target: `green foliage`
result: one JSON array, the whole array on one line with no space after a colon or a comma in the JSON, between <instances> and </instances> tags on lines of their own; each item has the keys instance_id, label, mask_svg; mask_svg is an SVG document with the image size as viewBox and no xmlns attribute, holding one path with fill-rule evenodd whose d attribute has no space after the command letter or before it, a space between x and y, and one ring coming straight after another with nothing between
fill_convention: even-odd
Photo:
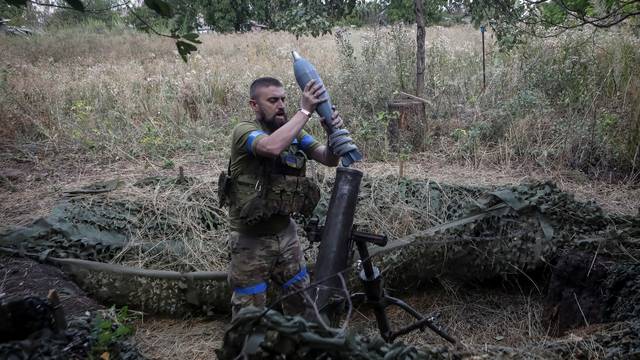
<instances>
[{"instance_id":1,"label":"green foliage","mask_svg":"<svg viewBox=\"0 0 640 360\"><path fill-rule=\"evenodd\" d=\"M388 0L386 7L386 14L390 22L396 22L415 23L415 9L414 0ZM443 20L444 8L447 4L447 0L422 0L423 4L425 20L427 24L433 24Z\"/></svg>"},{"instance_id":2,"label":"green foliage","mask_svg":"<svg viewBox=\"0 0 640 360\"><path fill-rule=\"evenodd\" d=\"M197 51L197 47L194 45L188 42L180 40L179 39L176 43L177 48L180 55L185 62L187 62L187 56L192 52ZM194 35L192 34L187 34L190 35ZM196 36L197 38L197 34L195 34ZM200 43L200 41L197 42Z\"/></svg>"},{"instance_id":3,"label":"green foliage","mask_svg":"<svg viewBox=\"0 0 640 360\"><path fill-rule=\"evenodd\" d=\"M27 1L25 0L5 0L7 4L17 7L26 7Z\"/></svg>"},{"instance_id":4,"label":"green foliage","mask_svg":"<svg viewBox=\"0 0 640 360\"><path fill-rule=\"evenodd\" d=\"M109 310L103 311L98 313L93 321L91 335L92 343L91 355L97 358L102 358L104 353L110 354L110 349L115 342L123 340L134 334L135 331L131 324L133 317L129 312L127 306L117 309L113 305Z\"/></svg>"},{"instance_id":5,"label":"green foliage","mask_svg":"<svg viewBox=\"0 0 640 360\"><path fill-rule=\"evenodd\" d=\"M292 78L286 50L309 39L295 40L287 34L269 33L254 35L207 35L208 46L187 66L175 66L176 58L168 51L154 51L163 45L162 39L129 32L101 35L72 29L35 36L29 42L11 37L0 43L0 51L7 62L5 77L0 76L0 91L8 95L0 98L0 109L14 132L8 138L43 142L51 148L66 149L105 159L145 157L159 166L176 154L191 150L199 156L222 156L229 146L227 136L234 123L253 116L245 101L248 84L266 69L285 83L292 113L300 93ZM532 40L506 52L497 52L490 42L487 54L487 89L482 91L482 61L477 32L468 34L452 28L457 37L452 39L445 28L428 48L425 96L431 103L427 108L431 143L426 151L442 151L455 159L478 162L530 164L576 168L595 175L610 171L628 174L640 168L640 73L640 47L635 35L622 31L608 31L567 33L554 40ZM330 37L314 40L314 46L302 50L319 69L332 97L356 142L368 159L389 159L386 126L393 117L387 113L386 102L398 96L397 89L412 92L415 44L410 27L399 27L336 32L335 45ZM101 58L101 63L90 67L77 63L77 59ZM319 125L309 130L320 139L325 135ZM28 57L32 66L13 66Z\"/></svg>"},{"instance_id":6,"label":"green foliage","mask_svg":"<svg viewBox=\"0 0 640 360\"><path fill-rule=\"evenodd\" d=\"M561 24L566 20L567 14L562 7L558 4L554 2L550 2L542 5L541 8L542 16L544 21L547 26L557 26Z\"/></svg>"},{"instance_id":7,"label":"green foliage","mask_svg":"<svg viewBox=\"0 0 640 360\"><path fill-rule=\"evenodd\" d=\"M217 31L221 32L242 31L244 26L246 26L248 21L255 17L263 7L252 10L252 8L247 0L223 0L219 1L208 1L204 7L205 11L205 22Z\"/></svg>"},{"instance_id":8,"label":"green foliage","mask_svg":"<svg viewBox=\"0 0 640 360\"><path fill-rule=\"evenodd\" d=\"M500 42L508 48L519 43L521 38L527 35L532 35L546 37L555 36L565 31L591 25L601 28L612 27L635 18L640 14L640 2L635 1L617 0L554 0L544 1L526 0L522 1L510 0L465 0L465 6L469 8L474 25L488 24L493 28Z\"/></svg>"},{"instance_id":9,"label":"green foliage","mask_svg":"<svg viewBox=\"0 0 640 360\"><path fill-rule=\"evenodd\" d=\"M111 9L117 2L117 0L85 0L83 3L77 2L76 7L65 9L55 9L50 16L45 18L46 25L50 28L61 28L83 24L101 24L108 28L112 28L118 26L121 22L121 17L119 13ZM80 4L84 10L79 10Z\"/></svg>"},{"instance_id":10,"label":"green foliage","mask_svg":"<svg viewBox=\"0 0 640 360\"><path fill-rule=\"evenodd\" d=\"M85 11L85 7L82 1L76 0L64 0L70 7L77 11L83 12Z\"/></svg>"},{"instance_id":11,"label":"green foliage","mask_svg":"<svg viewBox=\"0 0 640 360\"><path fill-rule=\"evenodd\" d=\"M174 161L169 159L165 159L162 165L162 168L165 169L174 169L175 167L175 163Z\"/></svg>"},{"instance_id":12,"label":"green foliage","mask_svg":"<svg viewBox=\"0 0 640 360\"><path fill-rule=\"evenodd\" d=\"M138 7L133 12L129 12L125 17L124 20L127 25L130 25L139 30L149 32L151 28L155 29L160 32L168 32L171 26L169 20L159 15L154 11L147 7Z\"/></svg>"},{"instance_id":13,"label":"green foliage","mask_svg":"<svg viewBox=\"0 0 640 360\"><path fill-rule=\"evenodd\" d=\"M170 18L174 15L171 6L167 2L160 0L144 0L144 4L150 9L156 13L160 16L166 18Z\"/></svg>"},{"instance_id":14,"label":"green foliage","mask_svg":"<svg viewBox=\"0 0 640 360\"><path fill-rule=\"evenodd\" d=\"M7 19L11 20L9 25L18 26L23 25L23 22L26 2L18 1L4 0L0 0L0 18Z\"/></svg>"}]
</instances>

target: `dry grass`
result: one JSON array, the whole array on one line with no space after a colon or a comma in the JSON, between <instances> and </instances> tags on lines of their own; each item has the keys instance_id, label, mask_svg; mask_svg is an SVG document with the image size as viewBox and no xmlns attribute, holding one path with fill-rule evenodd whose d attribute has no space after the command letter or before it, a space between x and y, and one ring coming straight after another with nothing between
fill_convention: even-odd
<instances>
[{"instance_id":1,"label":"dry grass","mask_svg":"<svg viewBox=\"0 0 640 360\"><path fill-rule=\"evenodd\" d=\"M475 164L467 163L452 162L446 154L440 153L422 153L414 155L410 160L404 162L404 169L405 177L412 179L429 179L438 183L468 186L497 186L549 180L555 182L563 191L574 193L579 201L594 201L605 210L614 213L633 215L638 214L639 209L637 199L640 199L640 187L632 183L612 183L591 179L580 171L564 169L542 169L524 164L513 163L509 166L494 163L490 161L481 161ZM399 159L394 160L390 159L384 162L364 162L358 166L370 177L399 176ZM330 176L335 170L318 167L317 171L323 172L323 176Z\"/></svg>"},{"instance_id":2,"label":"dry grass","mask_svg":"<svg viewBox=\"0 0 640 360\"><path fill-rule=\"evenodd\" d=\"M119 30L105 35L71 29L30 38L28 42L7 38L0 43L0 88L7 96L0 100L0 110L10 126L0 129L5 143L34 143L62 152L87 152L106 160L147 157L166 160L183 153L227 153L225 137L233 123L253 116L246 104L248 84L258 76L271 75L282 79L290 96L289 111L296 109L298 90L291 73L290 50L296 49L313 61L322 75L355 138L371 159L384 159L389 156L384 123L378 113L386 111L385 103L403 86L412 91L414 61L412 28L355 29L338 44L333 36L311 38L271 32L202 36L203 44L188 64L183 63L167 39ZM488 37L488 90L481 92L481 46L478 32L467 26L445 27L432 27L427 30L428 48L427 96L434 106L427 107L431 130L424 137L430 151L441 151L451 159L476 165L484 160L505 165L528 163L543 169L571 166L599 176L617 175L614 170L623 167L628 174L636 171L639 103L637 39L623 32L601 32L595 38L603 45L595 45L585 34L532 43L511 53L495 52L492 37ZM590 59L590 64L576 72L576 59ZM455 131L464 131L466 135L451 141ZM320 132L319 126L311 126L313 132Z\"/></svg>"},{"instance_id":3,"label":"dry grass","mask_svg":"<svg viewBox=\"0 0 640 360\"><path fill-rule=\"evenodd\" d=\"M460 342L465 349L474 350L495 346L521 348L536 345L549 339L546 330L541 324L542 305L540 296L506 292L500 289L461 290L451 291L436 287L426 292L417 293L402 298L421 313L435 318L434 323ZM424 332L416 331L399 338L402 342L418 345L435 345L446 346L450 344L427 328ZM374 314L369 311L362 312L357 311L352 323L353 330L362 331L373 336L377 335L377 327ZM388 312L394 328L405 326L413 321L409 315L392 306Z\"/></svg>"},{"instance_id":4,"label":"dry grass","mask_svg":"<svg viewBox=\"0 0 640 360\"><path fill-rule=\"evenodd\" d=\"M136 215L135 230L126 246L112 261L136 267L185 271L199 270L204 271L225 270L228 258L227 238L229 233L226 211L218 207L217 200L217 190L214 181L199 179L191 183L182 185L172 183L168 184L158 184L142 187L129 185L109 195L109 201L129 201L139 207L140 211Z\"/></svg>"},{"instance_id":5,"label":"dry grass","mask_svg":"<svg viewBox=\"0 0 640 360\"><path fill-rule=\"evenodd\" d=\"M550 337L541 322L542 303L539 295L506 291L502 289L447 289L437 286L427 291L403 297L405 301L424 314L435 317L435 323L461 342L458 350L481 353L490 350L505 350L527 358L546 359L556 357L545 348L553 344L558 344L582 354L588 353L591 359L605 358L603 350L596 342L589 340L592 335L602 331L607 325L595 325L577 330L560 338ZM211 358L214 350L221 346L225 328L228 324L229 319L199 319L177 320L157 318L148 318L136 324L137 330L135 338L143 354L153 359L169 359L173 358L196 359ZM379 336L374 315L371 311L358 307L354 312L350 324L349 330L373 336ZM424 332L416 331L401 337L397 341L418 346L438 346L447 347L451 345L427 328ZM390 307L387 312L395 329L412 321L406 314ZM583 343L579 348L575 345L579 342Z\"/></svg>"},{"instance_id":6,"label":"dry grass","mask_svg":"<svg viewBox=\"0 0 640 360\"><path fill-rule=\"evenodd\" d=\"M540 317L542 306L538 296L488 290L457 292L452 293L437 287L431 291L404 297L405 301L424 314L436 317L436 323L461 343L466 350L481 350L487 347L505 347L516 348L533 347L550 340L540 322ZM223 332L228 319L207 320L203 319L178 320L162 319L147 319L137 324L136 340L144 354L154 359L168 359L177 356L186 359L195 359L210 358L213 350L222 345ZM349 330L379 337L373 312L362 309L355 310ZM419 346L432 345L446 346L449 344L428 329L423 332L414 332L399 338L399 341ZM411 320L406 314L390 307L388 314L395 328L408 324Z\"/></svg>"},{"instance_id":7,"label":"dry grass","mask_svg":"<svg viewBox=\"0 0 640 360\"><path fill-rule=\"evenodd\" d=\"M142 354L151 359L183 359L187 360L204 359L214 358L213 351L222 345L224 329L227 325L226 321L219 320L191 319L187 320L167 319L145 319L136 323L136 330L135 339Z\"/></svg>"}]
</instances>

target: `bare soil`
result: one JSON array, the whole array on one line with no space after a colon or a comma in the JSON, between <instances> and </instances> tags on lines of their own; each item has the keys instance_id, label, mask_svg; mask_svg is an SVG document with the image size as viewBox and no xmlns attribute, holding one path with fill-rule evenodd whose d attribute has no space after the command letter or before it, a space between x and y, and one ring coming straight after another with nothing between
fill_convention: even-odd
<instances>
[{"instance_id":1,"label":"bare soil","mask_svg":"<svg viewBox=\"0 0 640 360\"><path fill-rule=\"evenodd\" d=\"M86 296L86 294L57 267L36 262L36 261L22 258L10 257L0 255L0 299L7 300L30 296L34 296L46 299L50 289L56 290L59 296L62 307L66 316L73 316L80 315L86 312L102 308L96 301Z\"/></svg>"}]
</instances>

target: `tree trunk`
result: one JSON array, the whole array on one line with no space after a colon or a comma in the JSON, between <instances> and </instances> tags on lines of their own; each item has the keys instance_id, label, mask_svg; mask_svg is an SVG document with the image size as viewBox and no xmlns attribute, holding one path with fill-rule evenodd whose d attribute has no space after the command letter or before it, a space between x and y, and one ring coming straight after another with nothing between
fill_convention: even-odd
<instances>
[{"instance_id":1,"label":"tree trunk","mask_svg":"<svg viewBox=\"0 0 640 360\"><path fill-rule=\"evenodd\" d=\"M425 55L425 24L423 4L422 0L414 0L417 30L416 33L417 46L416 57L416 89L415 94L419 97L424 97L424 88L425 66L426 62Z\"/></svg>"}]
</instances>

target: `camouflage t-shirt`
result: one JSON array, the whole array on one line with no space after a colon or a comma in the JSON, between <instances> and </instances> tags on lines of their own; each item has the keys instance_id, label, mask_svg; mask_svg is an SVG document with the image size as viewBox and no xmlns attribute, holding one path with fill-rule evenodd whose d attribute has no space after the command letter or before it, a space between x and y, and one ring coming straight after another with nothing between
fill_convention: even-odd
<instances>
[{"instance_id":1,"label":"camouflage t-shirt","mask_svg":"<svg viewBox=\"0 0 640 360\"><path fill-rule=\"evenodd\" d=\"M255 174L258 170L265 159L255 154L255 147L259 139L266 137L270 132L256 121L242 121L233 128L231 139L231 155L229 167L232 178L245 174ZM283 215L274 215L267 219L257 224L250 226L243 224L239 221L239 209L229 213L231 226L234 231L238 231L249 234L260 235L267 235L277 233L285 229L289 222L289 216ZM297 137L293 140L293 144L297 144L299 148L304 151L308 158L310 158L310 154L321 144L304 130L301 130Z\"/></svg>"}]
</instances>

